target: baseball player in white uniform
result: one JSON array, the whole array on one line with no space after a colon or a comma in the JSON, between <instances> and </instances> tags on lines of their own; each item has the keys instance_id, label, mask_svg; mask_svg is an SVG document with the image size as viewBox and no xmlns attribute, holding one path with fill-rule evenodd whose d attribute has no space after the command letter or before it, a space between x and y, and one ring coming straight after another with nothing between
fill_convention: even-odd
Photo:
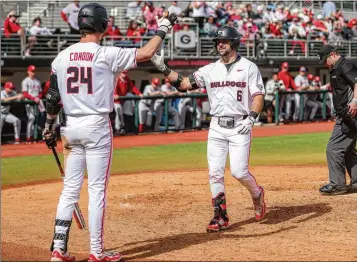
<instances>
[{"instance_id":1,"label":"baseball player in white uniform","mask_svg":"<svg viewBox=\"0 0 357 262\"><path fill-rule=\"evenodd\" d=\"M34 65L30 65L27 69L28 76L22 82L22 91L24 98L28 101L32 100L34 102L38 104L38 108L41 113L45 112L45 108L43 103L41 99L42 97L42 91L41 82L35 78L35 74L36 68ZM38 111L36 111L33 105L26 104L26 109L28 121L27 124L26 139L26 143L36 143L33 139L35 118Z\"/></svg>"},{"instance_id":2,"label":"baseball player in white uniform","mask_svg":"<svg viewBox=\"0 0 357 262\"><path fill-rule=\"evenodd\" d=\"M197 128L201 127L201 121L202 111L200 107L196 104L196 110L194 110L193 102L193 98L187 97L182 97L179 102L178 107L180 118L180 129L184 129L185 128L186 116L187 112L190 112L191 114L195 114L196 120L195 127ZM187 94L201 93L201 89L196 89L198 90L187 91Z\"/></svg>"},{"instance_id":3,"label":"baseball player in white uniform","mask_svg":"<svg viewBox=\"0 0 357 262\"><path fill-rule=\"evenodd\" d=\"M156 102L156 110L159 102L163 100L164 99L141 99L139 102L138 106L139 122L139 133L143 132L144 128L144 125L149 126L151 126L152 120L152 112L154 108ZM160 89L160 79L158 78L153 78L150 85L145 86L143 94L145 96L150 96L165 95ZM161 120L161 118L159 119L156 111L156 117L155 127L156 129L156 125L158 130ZM159 100L158 102L156 101Z\"/></svg>"},{"instance_id":4,"label":"baseball player in white uniform","mask_svg":"<svg viewBox=\"0 0 357 262\"><path fill-rule=\"evenodd\" d=\"M1 105L1 130L0 132L2 133L3 126L5 122L11 124L13 124L14 128L14 134L15 140L14 144L19 144L20 142L21 121L14 115L9 112L10 110L10 105ZM20 93L18 95L14 89L15 87L12 82L6 82L4 85L4 90L1 90L1 102L9 102L17 100L21 100L24 96Z\"/></svg>"},{"instance_id":5,"label":"baseball player in white uniform","mask_svg":"<svg viewBox=\"0 0 357 262\"><path fill-rule=\"evenodd\" d=\"M69 3L61 12L61 16L64 21L69 25L71 34L79 34L78 18L78 14L80 10L80 5L79 1L73 1L73 3Z\"/></svg>"},{"instance_id":6,"label":"baseball player in white uniform","mask_svg":"<svg viewBox=\"0 0 357 262\"><path fill-rule=\"evenodd\" d=\"M123 48L99 45L108 24L108 18L106 10L103 6L95 3L83 6L79 12L78 21L81 38L80 42L72 45L59 53L52 63L51 86L48 91L46 108L47 118L43 136L48 147L56 146L56 133L53 129L54 121L61 107L59 103L62 102L66 120L61 129L61 137L64 145L65 171L64 185L57 208L53 241L51 246L52 256L51 261L75 261L74 257L67 252L67 245L74 207L78 200L86 168L88 173L89 213L90 254L87 261L118 261L123 257L117 252L109 252L104 249L104 216L107 200L107 191L112 157L113 137L109 113L113 111L114 103L113 95L117 77L120 72L136 67L137 62L149 60L156 52L161 45L166 34L172 27L177 18L173 15L168 16L167 12L158 21L158 30L155 36L145 45L141 48Z\"/></svg>"},{"instance_id":7,"label":"baseball player in white uniform","mask_svg":"<svg viewBox=\"0 0 357 262\"><path fill-rule=\"evenodd\" d=\"M180 91L202 88L206 88L210 104L212 118L208 137L207 154L209 170L209 175L214 215L207 228L208 232L225 229L230 225L226 207L224 176L227 154L230 153L230 167L232 175L244 186L248 189L253 199L254 212L256 220L262 220L266 211L263 188L257 184L248 167L251 139L251 132L256 118L263 108L265 92L261 75L257 66L252 62L237 54L237 49L239 45L240 35L236 29L232 27L225 26L218 29L214 38L215 47L221 58L217 61L200 68L188 77L184 77L164 65L163 50L161 56L155 55L151 60L156 67L169 79L172 85Z\"/></svg>"},{"instance_id":8,"label":"baseball player in white uniform","mask_svg":"<svg viewBox=\"0 0 357 262\"><path fill-rule=\"evenodd\" d=\"M297 88L296 92L297 91L304 91L308 90L309 86L308 78L306 76L307 69L303 66L299 68L299 73L294 79L295 84ZM307 98L306 95L301 95L297 92L294 96L295 106L295 110L293 118L294 121L298 121L298 120L302 121L304 119L300 119L300 110L304 110ZM301 106L301 99L303 99L302 102L302 109Z\"/></svg>"},{"instance_id":9,"label":"baseball player in white uniform","mask_svg":"<svg viewBox=\"0 0 357 262\"><path fill-rule=\"evenodd\" d=\"M155 131L158 131L159 129L160 124L165 107L164 108L165 103L165 99L157 99L154 105L154 109L156 113L156 119L159 120L155 122ZM168 99L168 112L169 116L171 116L174 122L175 129L178 130L180 126L180 121L178 112L172 105L172 99ZM162 85L160 89L163 94L168 96L181 94L181 92L178 92L170 83L166 78L165 80L165 84Z\"/></svg>"}]
</instances>

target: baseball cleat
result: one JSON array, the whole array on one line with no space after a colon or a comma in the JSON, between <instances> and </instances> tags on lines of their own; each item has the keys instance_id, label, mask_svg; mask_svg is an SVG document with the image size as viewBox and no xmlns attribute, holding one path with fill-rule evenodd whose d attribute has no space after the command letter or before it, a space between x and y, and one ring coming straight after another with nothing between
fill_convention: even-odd
<instances>
[{"instance_id":1,"label":"baseball cleat","mask_svg":"<svg viewBox=\"0 0 357 262\"><path fill-rule=\"evenodd\" d=\"M213 232L217 232L221 230L224 230L229 228L229 220L227 215L225 219L218 217L214 217L210 222L206 229L208 233Z\"/></svg>"},{"instance_id":2,"label":"baseball cleat","mask_svg":"<svg viewBox=\"0 0 357 262\"><path fill-rule=\"evenodd\" d=\"M345 194L348 190L348 188L344 186L337 186L329 183L323 186L319 189L319 192L324 195L338 195Z\"/></svg>"},{"instance_id":3,"label":"baseball cleat","mask_svg":"<svg viewBox=\"0 0 357 262\"><path fill-rule=\"evenodd\" d=\"M54 249L52 253L51 260L52 261L65 261L69 262L72 261L76 261L75 257L70 255L66 252L65 252L60 249Z\"/></svg>"},{"instance_id":4,"label":"baseball cleat","mask_svg":"<svg viewBox=\"0 0 357 262\"><path fill-rule=\"evenodd\" d=\"M254 211L256 220L259 221L263 219L266 213L266 205L264 197L264 190L260 185L259 188L260 192L261 192L259 197L255 198L253 198Z\"/></svg>"},{"instance_id":5,"label":"baseball cleat","mask_svg":"<svg viewBox=\"0 0 357 262\"><path fill-rule=\"evenodd\" d=\"M120 253L116 252L113 252L105 251L100 254L90 254L89 259L88 257L88 262L109 261L119 261L122 259L122 255Z\"/></svg>"}]
</instances>

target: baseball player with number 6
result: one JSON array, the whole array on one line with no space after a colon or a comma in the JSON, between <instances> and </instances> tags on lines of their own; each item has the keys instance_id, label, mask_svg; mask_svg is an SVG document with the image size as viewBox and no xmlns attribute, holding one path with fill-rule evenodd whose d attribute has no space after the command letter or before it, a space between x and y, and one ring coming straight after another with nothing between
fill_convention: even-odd
<instances>
[{"instance_id":1,"label":"baseball player with number 6","mask_svg":"<svg viewBox=\"0 0 357 262\"><path fill-rule=\"evenodd\" d=\"M105 251L104 246L104 218L107 202L107 192L112 158L113 136L109 113L113 111L114 103L114 91L117 77L122 71L135 68L138 62L149 60L156 52L162 44L163 40L177 19L176 15L169 15L167 11L162 18L157 20L158 30L155 36L145 45L141 48L124 48L99 45L108 25L108 18L106 9L100 4L93 3L85 5L80 9L78 16L78 23L81 36L81 40L59 53L52 63L52 73L50 79L50 87L48 91L46 108L47 114L46 124L43 134L47 146L51 148L56 145L56 133L53 129L56 116L61 109L60 102L62 102L66 120L61 127L61 134L64 150L64 157L65 171L64 184L57 208L53 241L51 247L52 254L51 261L75 261L74 257L67 252L67 245L74 207L78 200L84 177L84 172L87 168L88 178L89 205L88 210L88 226L90 238L90 253L88 261L119 261L122 257L121 253Z\"/></svg>"},{"instance_id":2,"label":"baseball player with number 6","mask_svg":"<svg viewBox=\"0 0 357 262\"><path fill-rule=\"evenodd\" d=\"M164 63L163 50L160 56L156 55L150 60L170 81L177 90L183 92L200 88L206 88L210 104L212 118L209 131L207 149L207 154L209 169L209 176L214 214L206 229L210 232L220 231L229 227L229 218L227 212L224 176L227 154L230 153L230 167L232 175L249 191L252 197L256 221L262 220L266 212L263 187L259 186L248 168L251 140L251 132L256 118L263 108L265 92L261 75L259 69L254 63L239 55L237 51L240 41L240 35L235 28L225 26L218 29L214 38L215 48L221 57L218 61L209 64L199 69L187 77L183 76L167 67Z\"/></svg>"}]
</instances>

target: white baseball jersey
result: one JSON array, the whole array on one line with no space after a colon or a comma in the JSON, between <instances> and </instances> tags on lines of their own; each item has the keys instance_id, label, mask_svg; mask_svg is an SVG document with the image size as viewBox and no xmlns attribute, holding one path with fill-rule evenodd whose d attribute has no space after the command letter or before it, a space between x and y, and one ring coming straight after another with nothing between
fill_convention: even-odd
<instances>
[{"instance_id":1,"label":"white baseball jersey","mask_svg":"<svg viewBox=\"0 0 357 262\"><path fill-rule=\"evenodd\" d=\"M68 22L73 29L79 30L78 21L78 15L81 7L79 5L79 7L75 4L73 3L71 3L67 5L62 11L64 13L68 16Z\"/></svg>"},{"instance_id":2,"label":"white baseball jersey","mask_svg":"<svg viewBox=\"0 0 357 262\"><path fill-rule=\"evenodd\" d=\"M28 92L28 94L34 97L38 97L41 92L42 92L41 83L40 81L35 78L33 79L29 78L31 77L26 77L22 82L22 92Z\"/></svg>"},{"instance_id":3,"label":"white baseball jersey","mask_svg":"<svg viewBox=\"0 0 357 262\"><path fill-rule=\"evenodd\" d=\"M169 86L165 84L164 83L161 87L161 91L164 92L173 92L177 91L175 87L171 85ZM169 106L170 104L171 106L172 99L168 99Z\"/></svg>"},{"instance_id":4,"label":"white baseball jersey","mask_svg":"<svg viewBox=\"0 0 357 262\"><path fill-rule=\"evenodd\" d=\"M155 88L151 85L146 85L148 86L145 86L143 94L145 96L151 95L149 94L155 92L159 91L159 89L153 89ZM153 100L154 99L142 99L141 101L150 106L152 104Z\"/></svg>"},{"instance_id":5,"label":"white baseball jersey","mask_svg":"<svg viewBox=\"0 0 357 262\"><path fill-rule=\"evenodd\" d=\"M122 71L131 69L136 67L136 48L103 47L95 43L90 43L77 43L60 52L52 63L52 73L57 75L57 81L65 113L72 116L79 115L86 115L108 113L112 112L114 105L114 90L118 74Z\"/></svg>"},{"instance_id":6,"label":"white baseball jersey","mask_svg":"<svg viewBox=\"0 0 357 262\"><path fill-rule=\"evenodd\" d=\"M250 112L253 97L257 95L264 95L265 91L263 81L259 70L256 64L241 56L230 68L227 73L227 66L219 60L213 63L211 63L201 68L193 74L199 88L206 88L210 104L210 114L214 116L225 116L248 115Z\"/></svg>"},{"instance_id":7,"label":"white baseball jersey","mask_svg":"<svg viewBox=\"0 0 357 262\"><path fill-rule=\"evenodd\" d=\"M296 86L300 87L305 86L309 86L309 82L307 77L305 76L303 76L299 74L295 77L294 81Z\"/></svg>"},{"instance_id":8,"label":"white baseball jersey","mask_svg":"<svg viewBox=\"0 0 357 262\"><path fill-rule=\"evenodd\" d=\"M1 100L5 99L6 98L12 97L17 95L17 94L14 90L10 93L8 93L4 90L1 90ZM10 105L1 105L1 113L5 114L9 113L10 107Z\"/></svg>"},{"instance_id":9,"label":"white baseball jersey","mask_svg":"<svg viewBox=\"0 0 357 262\"><path fill-rule=\"evenodd\" d=\"M268 101L273 101L275 97L275 91L278 90L285 90L285 86L282 80L274 81L274 79L271 79L266 83L265 88L266 93L265 96L265 100Z\"/></svg>"}]
</instances>

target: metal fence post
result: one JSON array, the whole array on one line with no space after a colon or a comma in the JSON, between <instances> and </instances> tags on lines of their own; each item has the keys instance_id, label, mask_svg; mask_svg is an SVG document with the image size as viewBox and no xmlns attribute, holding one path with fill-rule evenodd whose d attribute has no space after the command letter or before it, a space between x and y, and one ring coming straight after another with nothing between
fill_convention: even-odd
<instances>
[{"instance_id":1,"label":"metal fence post","mask_svg":"<svg viewBox=\"0 0 357 262\"><path fill-rule=\"evenodd\" d=\"M328 92L323 92L323 103L322 114L323 120L326 120L326 93Z\"/></svg>"},{"instance_id":2,"label":"metal fence post","mask_svg":"<svg viewBox=\"0 0 357 262\"><path fill-rule=\"evenodd\" d=\"M37 140L38 138L38 134L39 118L39 112L38 105L36 104L32 106L34 106L35 121L34 126L34 140Z\"/></svg>"},{"instance_id":3,"label":"metal fence post","mask_svg":"<svg viewBox=\"0 0 357 262\"><path fill-rule=\"evenodd\" d=\"M300 113L299 120L302 121L303 121L304 117L304 95L305 91L304 93L300 94L302 93L299 93L300 99Z\"/></svg>"},{"instance_id":4,"label":"metal fence post","mask_svg":"<svg viewBox=\"0 0 357 262\"><path fill-rule=\"evenodd\" d=\"M192 125L193 129L196 129L197 115L196 116L197 104L197 97L193 97L192 100L193 98L193 112Z\"/></svg>"},{"instance_id":5,"label":"metal fence post","mask_svg":"<svg viewBox=\"0 0 357 262\"><path fill-rule=\"evenodd\" d=\"M279 122L279 102L280 96L279 98L279 93L277 90L275 93L275 122L278 126Z\"/></svg>"},{"instance_id":6,"label":"metal fence post","mask_svg":"<svg viewBox=\"0 0 357 262\"><path fill-rule=\"evenodd\" d=\"M165 130L167 133L168 129L168 123L169 119L168 112L168 100L165 96L164 100L165 99L164 105L165 119Z\"/></svg>"},{"instance_id":7,"label":"metal fence post","mask_svg":"<svg viewBox=\"0 0 357 262\"><path fill-rule=\"evenodd\" d=\"M139 132L139 124L138 109L138 105L140 100L135 100L134 116L134 122L136 133L137 135Z\"/></svg>"}]
</instances>

